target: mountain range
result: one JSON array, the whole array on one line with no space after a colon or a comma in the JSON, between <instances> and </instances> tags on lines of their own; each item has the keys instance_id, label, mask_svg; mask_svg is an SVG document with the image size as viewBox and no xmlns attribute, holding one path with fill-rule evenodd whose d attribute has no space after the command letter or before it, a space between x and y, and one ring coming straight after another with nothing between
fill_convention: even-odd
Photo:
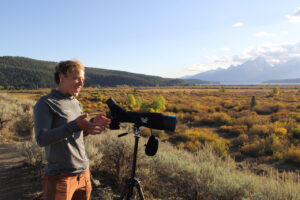
<instances>
[{"instance_id":1,"label":"mountain range","mask_svg":"<svg viewBox=\"0 0 300 200\"><path fill-rule=\"evenodd\" d=\"M199 73L195 75L182 77L184 79L200 79L206 81L215 81L226 84L232 83L235 84L245 84L268 83L272 83L272 81L275 83L294 83L294 80L300 79L300 58L291 59L286 62L278 64L272 66L262 57L255 58L257 59L247 61L240 65L233 65L226 69L219 68L215 70L210 70L205 72Z\"/></svg>"},{"instance_id":2,"label":"mountain range","mask_svg":"<svg viewBox=\"0 0 300 200\"><path fill-rule=\"evenodd\" d=\"M163 78L158 76L152 76L121 71L87 67L85 69L85 86L102 86L113 87L118 85L141 86L168 86L194 84L246 84L269 83L287 83L291 84L296 83L300 83L300 59L292 59L286 62L272 66L262 57L258 57L257 59L248 61L240 65L233 65L226 69L221 69L211 70L191 76L187 76L180 79ZM49 88L56 87L53 80L54 68L57 64L57 62L45 61L22 57L4 56L0 58L0 88L11 89L26 89Z\"/></svg>"}]
</instances>

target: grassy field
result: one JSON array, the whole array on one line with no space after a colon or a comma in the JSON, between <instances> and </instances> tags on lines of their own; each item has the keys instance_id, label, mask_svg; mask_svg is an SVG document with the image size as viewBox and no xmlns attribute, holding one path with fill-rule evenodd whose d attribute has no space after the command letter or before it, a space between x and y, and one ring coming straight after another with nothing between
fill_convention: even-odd
<instances>
[{"instance_id":1,"label":"grassy field","mask_svg":"<svg viewBox=\"0 0 300 200\"><path fill-rule=\"evenodd\" d=\"M262 163L273 164L278 167L291 167L300 165L300 151L299 147L300 131L299 120L300 122L300 90L299 86L261 86L229 86L225 87L211 86L188 87L184 88L175 87L167 88L111 88L99 89L87 88L80 93L79 99L84 111L92 116L98 112L109 112L108 108L105 102L109 97L113 97L120 105L129 110L160 112L177 116L178 120L177 128L175 133L171 135L164 134L163 131L153 131L161 140L170 142L179 148L183 148L192 151L198 151L204 144L209 143L220 156L225 156L230 155L240 161L245 160L254 160L258 163ZM41 96L48 93L51 90L30 90L28 91L3 91L14 97L36 100ZM143 129L144 136L149 136L150 130ZM128 102L128 95L134 97L134 102ZM163 102L158 99L161 97ZM160 102L163 105L159 107Z\"/></svg>"},{"instance_id":2,"label":"grassy field","mask_svg":"<svg viewBox=\"0 0 300 200\"><path fill-rule=\"evenodd\" d=\"M126 87L97 89L91 88L84 89L78 97L85 113L89 113L91 117L99 112L109 112L106 101L109 97L113 97L120 105L128 110L158 112L177 116L178 121L175 133L167 133L157 130L151 131L161 140L158 154L152 158L145 156L142 147L139 153L138 176L142 178L145 193L148 198L170 199L174 198L183 199L191 199L197 197L201 199L300 199L300 170L300 86L280 86L260 85L258 86L214 86L134 88ZM123 185L125 179L129 174L133 144L132 137L117 139L115 130L98 136L87 138L86 143L94 176L111 189L107 194L101 194L109 198L113 198L113 193L118 194ZM15 142L30 135L33 126L32 117L32 109L34 102L42 96L50 92L49 88L44 90L0 91L1 120L4 121L0 131L2 142ZM43 166L43 155L40 148L35 146L33 142L18 142L20 151L29 158L28 162L33 166ZM148 128L142 128L143 144L151 133ZM129 129L133 124L124 124L123 129ZM17 112L19 117L14 118Z\"/></svg>"}]
</instances>

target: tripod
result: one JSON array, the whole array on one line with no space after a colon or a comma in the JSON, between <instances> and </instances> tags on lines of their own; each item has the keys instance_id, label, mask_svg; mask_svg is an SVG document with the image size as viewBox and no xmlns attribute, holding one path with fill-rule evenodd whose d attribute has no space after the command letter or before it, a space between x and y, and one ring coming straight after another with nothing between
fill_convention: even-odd
<instances>
[{"instance_id":1,"label":"tripod","mask_svg":"<svg viewBox=\"0 0 300 200\"><path fill-rule=\"evenodd\" d=\"M135 136L135 142L133 158L132 171L131 177L126 180L126 184L121 194L120 199L121 200L126 196L126 199L129 200L133 193L133 188L136 187L137 189L141 200L144 200L144 196L141 188L140 181L137 177L135 177L136 166L137 154L138 146L138 142L140 137L140 133L139 126L135 124L133 128L134 138ZM124 133L122 134L121 134L117 137L121 137L126 135L129 133Z\"/></svg>"}]
</instances>

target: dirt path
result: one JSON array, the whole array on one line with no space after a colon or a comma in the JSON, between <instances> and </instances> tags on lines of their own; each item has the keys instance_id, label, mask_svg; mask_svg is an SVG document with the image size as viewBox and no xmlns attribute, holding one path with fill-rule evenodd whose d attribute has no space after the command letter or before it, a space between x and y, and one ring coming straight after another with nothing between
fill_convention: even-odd
<instances>
[{"instance_id":1,"label":"dirt path","mask_svg":"<svg viewBox=\"0 0 300 200\"><path fill-rule=\"evenodd\" d=\"M13 148L12 144L0 144L0 200L13 200L36 199L31 196L27 196L32 192L33 187L32 180L35 177L27 169L23 164L24 158L17 152Z\"/></svg>"}]
</instances>

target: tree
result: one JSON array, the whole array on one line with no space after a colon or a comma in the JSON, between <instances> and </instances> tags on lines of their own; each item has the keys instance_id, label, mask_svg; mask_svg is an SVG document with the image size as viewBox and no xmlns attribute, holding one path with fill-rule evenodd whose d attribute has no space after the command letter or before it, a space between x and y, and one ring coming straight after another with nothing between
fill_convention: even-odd
<instances>
[{"instance_id":1,"label":"tree","mask_svg":"<svg viewBox=\"0 0 300 200\"><path fill-rule=\"evenodd\" d=\"M135 98L133 94L129 94L126 99L125 103L128 107L132 109L136 104L136 102Z\"/></svg>"},{"instance_id":2,"label":"tree","mask_svg":"<svg viewBox=\"0 0 300 200\"><path fill-rule=\"evenodd\" d=\"M11 85L9 85L5 88L8 90L15 90L15 87Z\"/></svg>"},{"instance_id":3,"label":"tree","mask_svg":"<svg viewBox=\"0 0 300 200\"><path fill-rule=\"evenodd\" d=\"M151 107L153 110L157 112L158 111L164 111L166 109L165 105L166 101L163 96L155 96L153 99L153 101L151 105Z\"/></svg>"},{"instance_id":4,"label":"tree","mask_svg":"<svg viewBox=\"0 0 300 200\"><path fill-rule=\"evenodd\" d=\"M251 107L253 107L257 105L257 100L256 102L255 96L252 96L251 101Z\"/></svg>"},{"instance_id":5,"label":"tree","mask_svg":"<svg viewBox=\"0 0 300 200\"><path fill-rule=\"evenodd\" d=\"M226 92L226 88L222 86L219 90L220 92L224 92L225 93Z\"/></svg>"},{"instance_id":6,"label":"tree","mask_svg":"<svg viewBox=\"0 0 300 200\"><path fill-rule=\"evenodd\" d=\"M280 88L276 87L274 88L273 89L273 93L275 96L279 95L279 89Z\"/></svg>"},{"instance_id":7,"label":"tree","mask_svg":"<svg viewBox=\"0 0 300 200\"><path fill-rule=\"evenodd\" d=\"M144 112L149 111L149 106L146 100L142 99L140 103L139 110L140 108L140 111Z\"/></svg>"},{"instance_id":8,"label":"tree","mask_svg":"<svg viewBox=\"0 0 300 200\"><path fill-rule=\"evenodd\" d=\"M96 101L102 101L104 97L104 95L102 93L98 92L98 94L96 96Z\"/></svg>"}]
</instances>

